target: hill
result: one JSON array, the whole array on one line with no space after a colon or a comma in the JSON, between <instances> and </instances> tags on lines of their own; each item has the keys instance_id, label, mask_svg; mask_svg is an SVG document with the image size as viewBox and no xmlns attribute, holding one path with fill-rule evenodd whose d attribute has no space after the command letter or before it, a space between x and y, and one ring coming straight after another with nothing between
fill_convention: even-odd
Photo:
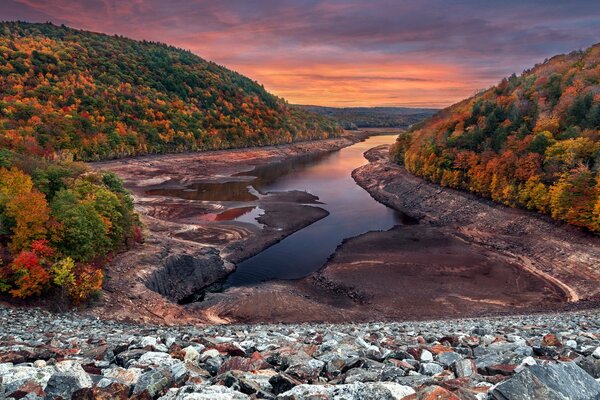
<instances>
[{"instance_id":1,"label":"hill","mask_svg":"<svg viewBox=\"0 0 600 400\"><path fill-rule=\"evenodd\" d=\"M298 140L324 138L337 135L340 129L333 121L288 105L284 100L270 94L259 84L237 73L172 46L77 30L61 26L15 22L2 22L0 28L0 146L20 152L54 158L58 157L82 160L94 160L152 153L164 153L276 144Z\"/></svg>"},{"instance_id":2,"label":"hill","mask_svg":"<svg viewBox=\"0 0 600 400\"><path fill-rule=\"evenodd\" d=\"M353 107L343 108L327 107L308 105L298 106L307 111L325 116L335 120L341 124L344 129L371 128L387 128L408 127L419 122L429 117L439 110L435 109L396 107Z\"/></svg>"},{"instance_id":3,"label":"hill","mask_svg":"<svg viewBox=\"0 0 600 400\"><path fill-rule=\"evenodd\" d=\"M600 184L598 171L600 164L600 43L585 50L555 57L517 76L513 74L495 86L444 110L413 128L408 134L400 136L391 154L412 173L445 186L467 190L513 207L521 207L549 214L555 219L560 220L600 233Z\"/></svg>"}]
</instances>

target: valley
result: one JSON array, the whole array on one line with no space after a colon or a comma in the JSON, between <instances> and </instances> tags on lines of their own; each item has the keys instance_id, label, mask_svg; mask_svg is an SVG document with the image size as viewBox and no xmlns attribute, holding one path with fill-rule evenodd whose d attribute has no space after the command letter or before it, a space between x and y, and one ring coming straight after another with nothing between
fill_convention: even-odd
<instances>
[{"instance_id":1,"label":"valley","mask_svg":"<svg viewBox=\"0 0 600 400\"><path fill-rule=\"evenodd\" d=\"M388 149L395 136L386 136L383 130L346 133L343 138L273 147L166 156L153 156L97 163L93 167L117 173L133 193L136 206L148 231L144 245L118 256L106 275L121 278L107 281L101 303L90 312L103 317L149 323L236 322L340 322L458 317L540 311L582 307L578 300L592 300L584 304L595 304L597 275L593 267L600 262L597 238L529 212L515 210L453 190L440 188L404 172L402 168L388 161ZM548 233L543 237L536 235L536 229Z\"/></svg>"}]
</instances>

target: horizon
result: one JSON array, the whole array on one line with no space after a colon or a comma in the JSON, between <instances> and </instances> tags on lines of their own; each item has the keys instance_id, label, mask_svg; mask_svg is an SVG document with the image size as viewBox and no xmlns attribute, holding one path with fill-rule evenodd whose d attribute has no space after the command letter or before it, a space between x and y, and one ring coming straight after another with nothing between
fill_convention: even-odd
<instances>
[{"instance_id":1,"label":"horizon","mask_svg":"<svg viewBox=\"0 0 600 400\"><path fill-rule=\"evenodd\" d=\"M366 5L356 1L317 0L287 1L261 0L250 5L240 0L233 0L226 5L207 2L177 0L166 6L155 0L102 1L42 0L9 0L0 4L0 19L61 24L77 29L164 43L188 50L201 57L236 71L262 84L269 91L293 104L333 107L383 107L444 108L491 86L513 73L518 74L552 56L586 48L600 40L594 35L600 27L600 3L585 1L564 2L535 0L525 2L513 0L482 5L475 1L426 0L418 5L379 0Z\"/></svg>"}]
</instances>

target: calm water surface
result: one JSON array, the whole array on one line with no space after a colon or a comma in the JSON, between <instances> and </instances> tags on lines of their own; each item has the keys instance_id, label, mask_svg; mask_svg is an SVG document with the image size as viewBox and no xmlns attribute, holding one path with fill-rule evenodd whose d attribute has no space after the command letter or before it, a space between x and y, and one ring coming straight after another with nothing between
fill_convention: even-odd
<instances>
[{"instance_id":1,"label":"calm water surface","mask_svg":"<svg viewBox=\"0 0 600 400\"><path fill-rule=\"evenodd\" d=\"M376 201L352 179L351 172L368 161L362 156L365 151L379 145L393 143L397 135L372 136L364 141L334 152L299 157L273 164L259 166L248 172L240 174L231 181L218 183L214 182L194 184L185 189L162 189L150 190L146 194L184 198L189 200L231 202L251 202L258 199L259 193L296 190L306 191L318 197L323 204L317 205L330 212L328 216L289 236L255 256L239 264L235 272L229 276L225 286L249 285L272 279L297 279L302 278L321 268L336 248L345 239L371 231L386 230L404 222L400 214ZM236 221L250 223L261 226L256 220L264 211L258 207L251 205L229 209L221 213L204 215L204 219L216 222L223 221Z\"/></svg>"},{"instance_id":2,"label":"calm water surface","mask_svg":"<svg viewBox=\"0 0 600 400\"><path fill-rule=\"evenodd\" d=\"M394 143L396 135L373 136L365 141L329 154L287 162L283 166L278 164L258 168L248 174L257 175L257 179L249 184L261 192L276 191L303 190L318 196L323 205L318 205L330 212L328 216L289 236L280 242L238 265L236 270L228 279L226 285L233 286L248 285L274 279L300 279L321 268L340 243L345 239L370 231L387 230L402 222L402 216L393 210L376 201L352 179L351 172L358 167L367 163L363 155L365 151L378 145Z\"/></svg>"}]
</instances>

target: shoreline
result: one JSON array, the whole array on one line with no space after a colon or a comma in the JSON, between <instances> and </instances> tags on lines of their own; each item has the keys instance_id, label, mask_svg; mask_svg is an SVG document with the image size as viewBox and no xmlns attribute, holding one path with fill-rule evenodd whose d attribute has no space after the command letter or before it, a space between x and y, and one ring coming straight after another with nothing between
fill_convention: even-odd
<instances>
[{"instance_id":1,"label":"shoreline","mask_svg":"<svg viewBox=\"0 0 600 400\"><path fill-rule=\"evenodd\" d=\"M366 151L365 156L371 162L353 172L353 179L379 202L421 220L425 224L443 228L450 234L467 242L485 246L516 260L521 268L551 282L564 292L571 304L584 300L600 300L600 289L588 284L581 288L575 284L581 280L581 273L585 273L584 279L595 278L594 283L600 282L600 271L594 271L594 266L600 265L600 238L584 232L574 227L554 221L547 216L524 210L510 208L462 191L443 187L414 176L403 168L387 160L388 145ZM534 252L530 250L550 241L554 244L554 251ZM444 209L434 206L441 201L434 198L441 195L445 197L443 201L450 206ZM568 254L569 250L578 252L574 258ZM489 237L493 237L497 243L491 243ZM570 279L575 282L570 284L564 281Z\"/></svg>"},{"instance_id":2,"label":"shoreline","mask_svg":"<svg viewBox=\"0 0 600 400\"><path fill-rule=\"evenodd\" d=\"M198 182L240 181L244 186L248 178L238 175L257 167L307 155L316 156L338 150L363 140L370 135L366 132L348 132L339 138L300 142L282 145L181 154L147 156L94 163L92 167L114 172L124 180L125 187L132 191L136 210L140 214L146 233L145 243L116 256L114 261L107 269L108 281L104 284L102 299L84 311L97 317L123 321L167 324L204 323L223 323L228 321L210 312L199 312L184 304L196 296L202 296L206 289L227 279L228 275L235 270L235 264L256 254L286 237L328 215L327 211L319 207L318 198L307 193L298 191L262 194L254 201L214 202L197 201L168 196L148 195L148 191L153 189L182 190ZM202 220L203 216L248 207L262 208L263 214L256 220L262 227L236 220L217 222Z\"/></svg>"}]
</instances>

